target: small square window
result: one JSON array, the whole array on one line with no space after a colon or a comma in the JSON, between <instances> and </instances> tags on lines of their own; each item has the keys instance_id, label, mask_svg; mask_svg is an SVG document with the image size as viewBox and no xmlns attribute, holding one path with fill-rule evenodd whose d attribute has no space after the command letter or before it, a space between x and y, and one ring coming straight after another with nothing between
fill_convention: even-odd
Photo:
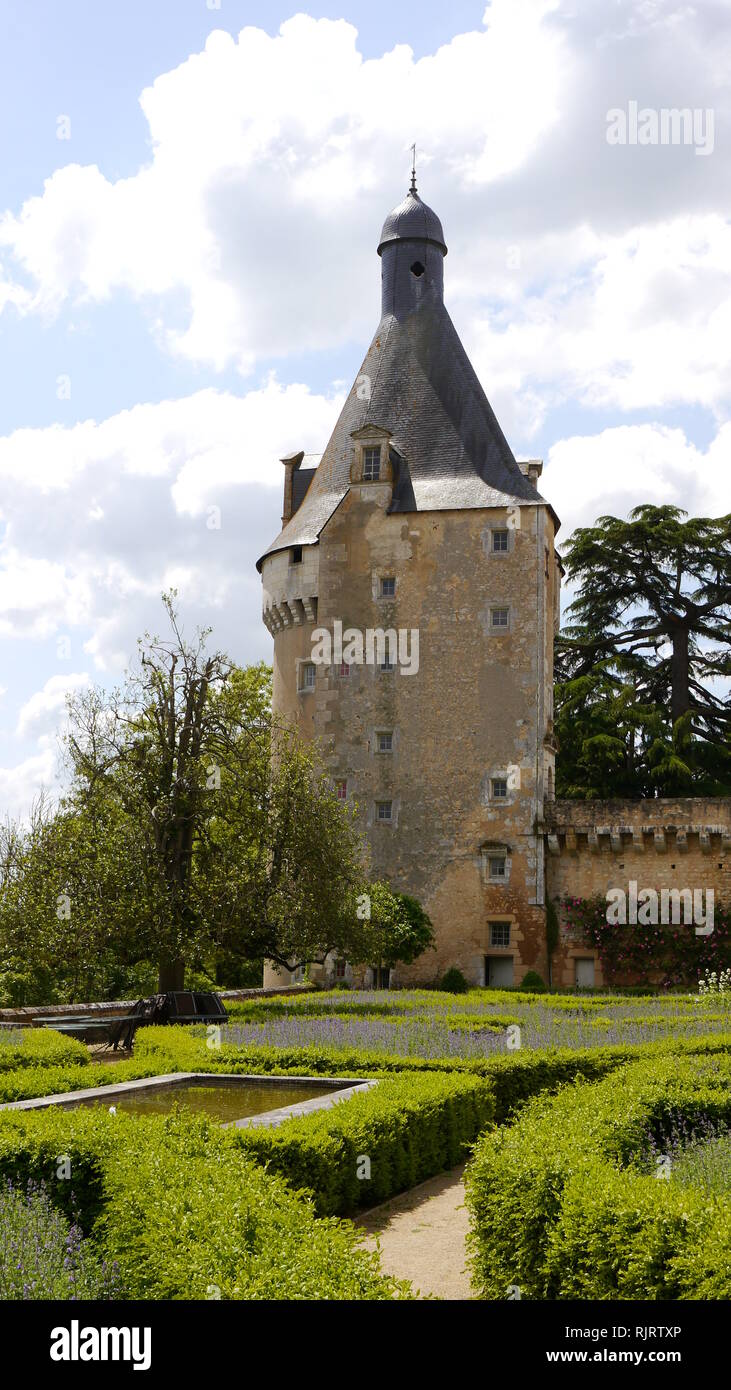
<instances>
[{"instance_id":1,"label":"small square window","mask_svg":"<svg viewBox=\"0 0 731 1390\"><path fill-rule=\"evenodd\" d=\"M316 676L316 670L314 662L302 662L300 669L300 690L305 691L310 691L315 688Z\"/></svg>"},{"instance_id":2,"label":"small square window","mask_svg":"<svg viewBox=\"0 0 731 1390\"><path fill-rule=\"evenodd\" d=\"M506 875L506 857L503 855L490 855L488 861L488 872L490 878L504 878Z\"/></svg>"},{"instance_id":3,"label":"small square window","mask_svg":"<svg viewBox=\"0 0 731 1390\"><path fill-rule=\"evenodd\" d=\"M509 625L509 609L506 607L496 607L491 610L491 627L497 629L507 629Z\"/></svg>"},{"instance_id":4,"label":"small square window","mask_svg":"<svg viewBox=\"0 0 731 1390\"><path fill-rule=\"evenodd\" d=\"M338 668L338 676L342 678L347 678L350 674L350 667L349 663L345 662L341 662Z\"/></svg>"},{"instance_id":5,"label":"small square window","mask_svg":"<svg viewBox=\"0 0 731 1390\"><path fill-rule=\"evenodd\" d=\"M377 735L377 745L379 753L389 753L393 751L393 735L391 731L380 731Z\"/></svg>"},{"instance_id":6,"label":"small square window","mask_svg":"<svg viewBox=\"0 0 731 1390\"><path fill-rule=\"evenodd\" d=\"M492 922L490 925L490 947L508 947L510 944L510 922Z\"/></svg>"},{"instance_id":7,"label":"small square window","mask_svg":"<svg viewBox=\"0 0 731 1390\"><path fill-rule=\"evenodd\" d=\"M509 533L507 529L496 529L492 531L492 548L493 552L507 552L509 548Z\"/></svg>"},{"instance_id":8,"label":"small square window","mask_svg":"<svg viewBox=\"0 0 731 1390\"><path fill-rule=\"evenodd\" d=\"M395 597L395 577L385 577L380 579L380 597L385 598Z\"/></svg>"},{"instance_id":9,"label":"small square window","mask_svg":"<svg viewBox=\"0 0 731 1390\"><path fill-rule=\"evenodd\" d=\"M498 777L492 779L492 797L496 800L507 798L508 789L507 778Z\"/></svg>"},{"instance_id":10,"label":"small square window","mask_svg":"<svg viewBox=\"0 0 731 1390\"><path fill-rule=\"evenodd\" d=\"M291 552L290 560L293 565L302 563L302 546L293 546Z\"/></svg>"},{"instance_id":11,"label":"small square window","mask_svg":"<svg viewBox=\"0 0 731 1390\"><path fill-rule=\"evenodd\" d=\"M363 480L368 481L374 481L379 480L380 476L381 450L381 445L376 446L368 446L363 449Z\"/></svg>"},{"instance_id":12,"label":"small square window","mask_svg":"<svg viewBox=\"0 0 731 1390\"><path fill-rule=\"evenodd\" d=\"M336 797L339 801L343 801L347 800L347 779L340 779L335 782Z\"/></svg>"},{"instance_id":13,"label":"small square window","mask_svg":"<svg viewBox=\"0 0 731 1390\"><path fill-rule=\"evenodd\" d=\"M376 803L377 818L379 822L390 822L392 819L392 801L380 801Z\"/></svg>"}]
</instances>

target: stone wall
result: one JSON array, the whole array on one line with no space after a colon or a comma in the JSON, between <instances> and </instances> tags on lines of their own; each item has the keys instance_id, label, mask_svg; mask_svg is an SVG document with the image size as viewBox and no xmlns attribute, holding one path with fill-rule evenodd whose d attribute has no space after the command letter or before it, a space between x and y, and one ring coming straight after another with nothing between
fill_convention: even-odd
<instances>
[{"instance_id":1,"label":"stone wall","mask_svg":"<svg viewBox=\"0 0 731 1390\"><path fill-rule=\"evenodd\" d=\"M717 903L731 904L729 880L729 843L731 836L731 798L698 798L633 801L557 801L546 806L544 821L547 849L546 867L548 896L555 901L566 897L587 898L618 888L628 892L632 880L642 889L712 889ZM577 977L577 960L594 960L595 985L603 984L599 957L571 937L562 921L561 944L554 961L554 984L573 988Z\"/></svg>"},{"instance_id":2,"label":"stone wall","mask_svg":"<svg viewBox=\"0 0 731 1390\"><path fill-rule=\"evenodd\" d=\"M347 783L347 799L357 804L370 855L369 874L419 898L434 922L438 948L395 974L399 983L429 981L455 965L475 984L486 983L486 971L506 969L517 983L529 967L545 973L544 838L537 828L553 781L552 654L559 576L555 559L552 514L546 506L394 515L387 513L390 489L384 485L353 485L321 533L316 563L305 548L296 576L286 553L263 561L264 609L274 640L274 709L294 719L303 735L317 738L332 781ZM419 645L418 673L382 672L372 664L353 664L345 675L334 665L317 667L314 691L298 690L297 664L306 657L314 626L290 586L306 579L315 602L318 628L417 630ZM491 610L503 606L510 611L506 629L493 629ZM508 550L493 550L493 530L509 529ZM380 581L388 576L397 582L394 598L380 598ZM499 800L493 795L493 780L508 779L508 795ZM392 733L392 751L378 752L378 733ZM392 820L379 822L378 803L392 802ZM505 856L505 875L491 873L491 860ZM265 984L287 976L266 970ZM509 944L499 944L509 927Z\"/></svg>"}]
</instances>

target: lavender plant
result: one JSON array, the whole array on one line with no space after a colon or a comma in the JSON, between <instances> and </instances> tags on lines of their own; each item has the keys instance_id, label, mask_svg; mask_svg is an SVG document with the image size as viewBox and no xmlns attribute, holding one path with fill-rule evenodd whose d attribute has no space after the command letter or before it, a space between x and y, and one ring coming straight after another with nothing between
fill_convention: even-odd
<instances>
[{"instance_id":1,"label":"lavender plant","mask_svg":"<svg viewBox=\"0 0 731 1390\"><path fill-rule=\"evenodd\" d=\"M103 1262L76 1221L70 1222L52 1203L44 1184L29 1180L25 1186L18 1186L8 1179L0 1188L0 1300L42 1300L117 1299L122 1297L116 1266Z\"/></svg>"}]
</instances>

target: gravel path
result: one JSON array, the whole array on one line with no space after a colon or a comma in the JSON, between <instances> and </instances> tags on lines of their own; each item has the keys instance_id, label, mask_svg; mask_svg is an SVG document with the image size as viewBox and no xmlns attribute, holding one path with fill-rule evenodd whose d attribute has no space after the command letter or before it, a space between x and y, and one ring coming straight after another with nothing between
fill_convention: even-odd
<instances>
[{"instance_id":1,"label":"gravel path","mask_svg":"<svg viewBox=\"0 0 731 1390\"><path fill-rule=\"evenodd\" d=\"M468 1227L468 1215L464 1205L463 1165L430 1180L361 1216L356 1222L367 1234L364 1246L375 1250L376 1236L380 1237L381 1265L384 1272L410 1280L422 1296L432 1295L447 1300L463 1300L472 1298L468 1273L465 1269L465 1239Z\"/></svg>"}]
</instances>

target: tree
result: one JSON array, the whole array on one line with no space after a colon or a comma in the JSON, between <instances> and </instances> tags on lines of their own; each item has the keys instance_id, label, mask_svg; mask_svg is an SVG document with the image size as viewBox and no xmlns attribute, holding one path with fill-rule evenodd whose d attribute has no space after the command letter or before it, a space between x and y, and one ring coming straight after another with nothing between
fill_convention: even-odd
<instances>
[{"instance_id":1,"label":"tree","mask_svg":"<svg viewBox=\"0 0 731 1390\"><path fill-rule=\"evenodd\" d=\"M435 940L430 919L417 900L408 895L394 892L385 881L375 881L368 888L370 916L362 921L360 940L351 947L350 957L354 964L368 964L373 968L379 980L382 968L392 969L397 963L410 964L426 950L435 948Z\"/></svg>"},{"instance_id":2,"label":"tree","mask_svg":"<svg viewBox=\"0 0 731 1390\"><path fill-rule=\"evenodd\" d=\"M29 829L9 832L5 860L0 863L0 962L17 958L19 948L30 958L54 961L67 993L77 998L102 961L157 963L159 990L182 988L186 967L198 969L222 955L246 961L266 956L291 966L324 958L332 948L346 952L356 928L356 895L363 887L362 848L351 809L342 807L317 763L317 753L271 719L271 673L263 666L239 670L224 654L207 652L207 630L190 643L181 631L172 594L163 596L171 635L142 639L138 660L121 690L83 692L70 699L66 752L70 787L55 811L45 807ZM59 895L69 905L66 914L56 912Z\"/></svg>"},{"instance_id":3,"label":"tree","mask_svg":"<svg viewBox=\"0 0 731 1390\"><path fill-rule=\"evenodd\" d=\"M651 796L661 794L727 794L731 783L731 757L728 750L729 704L721 684L731 673L731 517L689 519L677 507L637 507L627 520L602 516L594 527L577 529L563 550L568 578L581 586L568 611L569 621L556 642L556 731L560 747L557 769L557 794L568 796Z\"/></svg>"}]
</instances>

